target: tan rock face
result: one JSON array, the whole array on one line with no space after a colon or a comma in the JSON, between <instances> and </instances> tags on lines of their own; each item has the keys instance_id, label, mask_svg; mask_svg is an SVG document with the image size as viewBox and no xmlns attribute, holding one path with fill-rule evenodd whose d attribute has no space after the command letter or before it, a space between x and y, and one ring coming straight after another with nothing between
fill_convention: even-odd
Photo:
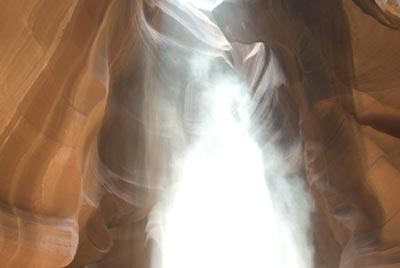
<instances>
[{"instance_id":1,"label":"tan rock face","mask_svg":"<svg viewBox=\"0 0 400 268\"><path fill-rule=\"evenodd\" d=\"M149 94L144 88L161 86L160 81L154 78L152 84L145 84L149 72L156 76L169 68L166 85L179 73L184 73L185 67L174 69L164 64L156 52L166 47L147 47L140 41L141 17L160 33L161 11L140 1L73 0L69 1L35 0L2 0L0 7L0 266L9 268L102 267L149 267L151 241L146 241L146 218L160 190L172 180L174 170L169 164L185 147L183 131L175 133L174 139L166 138L157 128L159 123L151 112L162 105L154 100L164 100L172 106L179 102L176 97ZM399 7L396 1L327 1L254 1L247 3L223 4L214 11L217 22L230 41L249 43L260 41L275 55L289 82L275 94L271 111L277 116L269 124L282 130L275 142L291 157L299 149L304 157L304 165L298 169L305 173L316 204L313 220L313 235L316 252L315 267L395 267L400 264L400 206L400 56ZM174 124L179 116L169 110L161 113ZM159 65L147 65L148 58L156 58ZM145 124L142 118L152 118L152 124ZM180 75L179 83L186 83L184 75ZM184 40L195 47L194 40ZM288 146L298 140L299 146Z\"/></svg>"}]
</instances>

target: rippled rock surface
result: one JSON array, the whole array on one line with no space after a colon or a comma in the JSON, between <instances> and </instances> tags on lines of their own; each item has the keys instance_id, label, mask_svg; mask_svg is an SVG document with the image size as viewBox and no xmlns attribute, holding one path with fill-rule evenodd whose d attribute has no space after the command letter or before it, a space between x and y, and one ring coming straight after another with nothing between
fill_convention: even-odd
<instances>
[{"instance_id":1,"label":"rippled rock surface","mask_svg":"<svg viewBox=\"0 0 400 268\"><path fill-rule=\"evenodd\" d=\"M0 8L0 267L10 268L149 267L151 241L146 241L146 219L159 189L168 182L170 171L166 164L171 154L170 148L182 146L152 131L140 119L143 104L156 106L139 90L127 94L125 90L138 86L145 71L137 67L146 59L145 48L138 45L138 9L156 29L160 11L139 0L77 0L65 1L43 0L1 0ZM253 9L249 19L264 18L252 23L256 30L242 29L245 18L240 8L222 4L220 14L236 14L235 18L219 16L217 20L229 40L247 43L262 41L274 53L288 80L288 85L277 93L273 108L284 134L275 141L291 155L297 149L304 157L303 169L315 201L312 232L316 251L315 264L317 268L400 267L400 6L395 0L291 1L265 1L263 8ZM299 147L284 147L290 140L300 140ZM224 9L233 11L238 13L224 13ZM229 32L223 26L230 25Z\"/></svg>"}]
</instances>

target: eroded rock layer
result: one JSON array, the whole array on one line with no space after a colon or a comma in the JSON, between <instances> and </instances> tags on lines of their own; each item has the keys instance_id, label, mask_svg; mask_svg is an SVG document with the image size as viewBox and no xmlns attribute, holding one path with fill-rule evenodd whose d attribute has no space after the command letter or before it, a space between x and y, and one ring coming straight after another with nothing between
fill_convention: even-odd
<instances>
[{"instance_id":1,"label":"eroded rock layer","mask_svg":"<svg viewBox=\"0 0 400 268\"><path fill-rule=\"evenodd\" d=\"M143 90L143 62L152 55L138 42L140 29L139 14L156 28L160 11L144 1L118 0L78 0L64 1L42 0L2 0L0 6L0 265L7 268L106 267L149 267L150 240L146 242L146 219L156 196L170 171L165 164L171 156L170 147L179 145L149 131L140 119L143 106L153 104ZM365 0L297 1L282 1L257 2L245 10L251 14L246 18L241 7L231 3L221 5L214 13L222 12L216 19L230 41L249 43L262 41L277 58L289 83L276 94L273 108L284 134L276 140L283 149L291 140L301 140L299 147L305 160L303 169L316 204L313 233L316 252L315 267L400 267L400 75L400 8L396 1ZM251 27L244 29L242 22L248 23Z\"/></svg>"}]
</instances>

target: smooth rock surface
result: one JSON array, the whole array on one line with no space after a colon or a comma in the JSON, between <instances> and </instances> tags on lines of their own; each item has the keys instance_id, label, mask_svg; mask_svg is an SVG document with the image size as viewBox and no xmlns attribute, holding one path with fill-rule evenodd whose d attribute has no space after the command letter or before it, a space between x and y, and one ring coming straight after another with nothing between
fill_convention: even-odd
<instances>
[{"instance_id":1,"label":"smooth rock surface","mask_svg":"<svg viewBox=\"0 0 400 268\"><path fill-rule=\"evenodd\" d=\"M146 241L146 219L161 186L169 183L171 149L182 145L148 130L138 118L143 105L150 105L140 84L143 79L143 63L149 56L138 42L138 14L143 14L156 29L161 15L142 1L120 0L0 0L0 266L6 268L149 267L151 241ZM285 131L276 141L290 156L295 149L285 145L300 140L299 147L304 158L303 169L316 204L313 233L316 251L315 268L400 267L400 30L400 9L395 0L264 1L263 8L254 8L250 18L244 18L241 9L231 4L224 4L213 13L238 15L216 19L231 41L252 42L261 41L276 54L289 81L288 85L276 94L276 119ZM254 28L242 29L240 23L249 19ZM231 25L229 34L223 26Z\"/></svg>"}]
</instances>

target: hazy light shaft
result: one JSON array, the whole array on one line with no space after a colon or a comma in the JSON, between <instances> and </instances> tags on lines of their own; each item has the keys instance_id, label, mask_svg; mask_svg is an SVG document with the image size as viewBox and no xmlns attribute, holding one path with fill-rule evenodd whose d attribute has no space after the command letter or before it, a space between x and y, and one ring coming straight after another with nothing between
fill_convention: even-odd
<instances>
[{"instance_id":1,"label":"hazy light shaft","mask_svg":"<svg viewBox=\"0 0 400 268\"><path fill-rule=\"evenodd\" d=\"M286 268L311 268L313 250L308 238L310 203L309 197L299 179L297 183L287 178L285 164L275 146L270 144L261 150L250 134L252 123L252 114L254 104L247 85L252 85L257 76L245 82L238 78L234 71L217 73L212 67L215 59L194 52L192 57L186 60L194 78L186 87L186 94L192 96L185 106L183 116L187 130L193 137L191 145L182 161L180 174L176 184L171 185L152 212L148 226L149 234L157 243L161 251L159 255L154 255L153 268L217 268L226 267L235 268L244 267L259 268L263 267ZM187 6L198 9L194 14L202 10L211 11L217 2L211 1L203 4L197 1L189 5L171 1L183 9ZM214 35L219 32L214 30L211 37L204 36L204 40L219 40L221 52L227 48L224 37ZM255 57L264 47L258 44L247 52L242 63ZM271 65L268 70L273 73L280 72ZM189 25L198 25L194 16ZM198 34L198 30L192 30L191 34ZM260 70L259 66L251 66ZM170 15L174 13L169 9ZM177 21L182 22L181 17ZM256 65L264 63L260 61ZM267 81L265 85L272 83Z\"/></svg>"}]
</instances>

